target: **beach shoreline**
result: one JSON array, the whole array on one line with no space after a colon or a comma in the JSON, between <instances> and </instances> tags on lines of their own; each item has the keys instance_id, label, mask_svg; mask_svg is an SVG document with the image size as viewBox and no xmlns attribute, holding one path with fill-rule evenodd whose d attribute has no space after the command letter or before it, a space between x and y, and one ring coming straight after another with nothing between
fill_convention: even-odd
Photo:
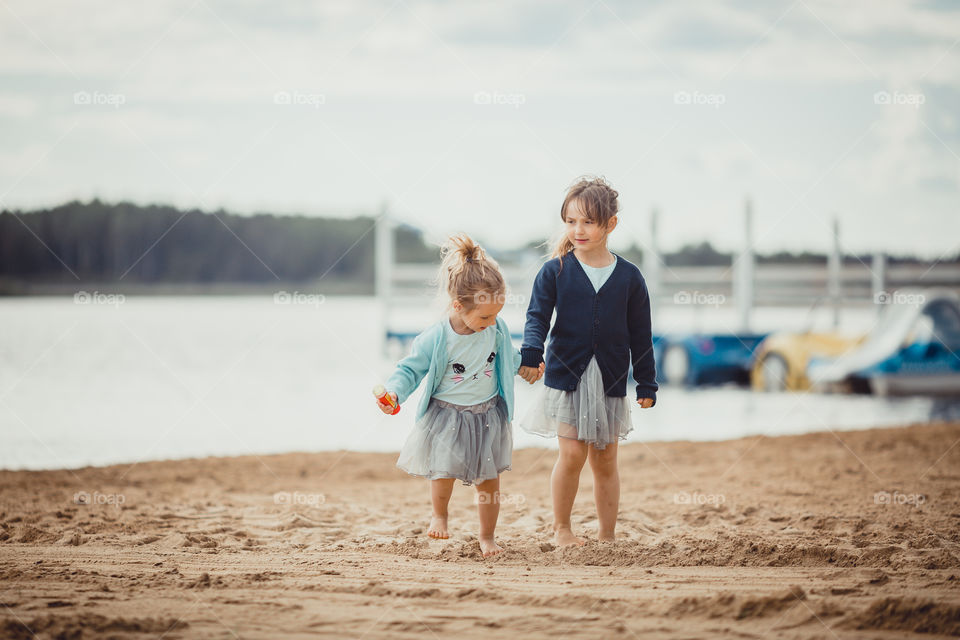
<instances>
[{"instance_id":1,"label":"beach shoreline","mask_svg":"<svg viewBox=\"0 0 960 640\"><path fill-rule=\"evenodd\" d=\"M620 448L622 495L617 542L597 543L591 472L585 468L572 522L589 543L580 549L554 549L550 541L549 476L556 452L550 449L517 449L512 470L503 474L499 540L507 552L485 561L478 551L473 487L456 486L451 504L451 539L428 539L429 484L395 469L396 454L333 452L193 459L46 471L0 471L0 637L50 637L379 637L484 636L508 632L530 637L604 637L651 633L661 637L776 636L803 638L950 637L960 633L960 423L953 423L720 441L629 443Z\"/></svg>"}]
</instances>

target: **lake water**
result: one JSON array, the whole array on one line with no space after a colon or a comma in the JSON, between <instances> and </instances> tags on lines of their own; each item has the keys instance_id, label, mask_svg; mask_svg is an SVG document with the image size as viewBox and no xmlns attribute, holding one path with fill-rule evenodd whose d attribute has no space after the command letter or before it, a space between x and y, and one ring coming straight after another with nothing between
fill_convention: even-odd
<instances>
[{"instance_id":1,"label":"lake water","mask_svg":"<svg viewBox=\"0 0 960 640\"><path fill-rule=\"evenodd\" d=\"M95 296L83 305L68 297L0 299L0 468L57 468L159 459L329 450L398 451L412 425L419 392L394 417L382 415L373 404L370 388L387 378L395 363L381 354L379 336L382 319L378 303L370 298L301 298L279 305L272 296L224 297L128 297L124 299ZM925 398L886 399L804 394L757 394L741 389L688 390L664 388L653 410L633 410L635 429L629 440L718 440L757 434L773 435L830 429L854 429L958 418L957 404ZM517 412L522 415L536 390L517 378ZM515 446L556 446L550 441L516 431ZM684 324L680 315L668 323L673 327ZM511 328L517 333L523 328L515 318Z\"/></svg>"}]
</instances>

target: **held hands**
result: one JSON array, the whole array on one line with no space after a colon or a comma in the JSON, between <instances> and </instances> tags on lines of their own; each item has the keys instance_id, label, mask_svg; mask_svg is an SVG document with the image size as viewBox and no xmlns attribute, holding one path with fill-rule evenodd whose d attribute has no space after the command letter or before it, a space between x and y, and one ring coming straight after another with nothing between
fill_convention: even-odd
<instances>
[{"instance_id":1,"label":"held hands","mask_svg":"<svg viewBox=\"0 0 960 640\"><path fill-rule=\"evenodd\" d=\"M520 367L518 373L524 380L531 384L533 384L543 376L545 365L542 361L537 368L522 366Z\"/></svg>"},{"instance_id":2,"label":"held hands","mask_svg":"<svg viewBox=\"0 0 960 640\"><path fill-rule=\"evenodd\" d=\"M652 398L641 398L636 401L642 408L646 409L652 407L654 402Z\"/></svg>"}]
</instances>

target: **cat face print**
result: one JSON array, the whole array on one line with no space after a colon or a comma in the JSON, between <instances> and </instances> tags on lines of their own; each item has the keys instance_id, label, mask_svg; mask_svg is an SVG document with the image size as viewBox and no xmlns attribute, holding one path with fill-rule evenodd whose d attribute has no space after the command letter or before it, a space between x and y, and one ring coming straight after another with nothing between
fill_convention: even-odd
<instances>
[{"instance_id":1,"label":"cat face print","mask_svg":"<svg viewBox=\"0 0 960 640\"><path fill-rule=\"evenodd\" d=\"M451 379L456 385L468 378L465 375L466 369L465 365L457 362L451 365L454 374ZM488 377L492 377L493 373L492 363L494 362L496 356L496 352L491 352L486 361L486 365L482 373ZM481 372L479 371L471 375L470 380L478 380Z\"/></svg>"}]
</instances>

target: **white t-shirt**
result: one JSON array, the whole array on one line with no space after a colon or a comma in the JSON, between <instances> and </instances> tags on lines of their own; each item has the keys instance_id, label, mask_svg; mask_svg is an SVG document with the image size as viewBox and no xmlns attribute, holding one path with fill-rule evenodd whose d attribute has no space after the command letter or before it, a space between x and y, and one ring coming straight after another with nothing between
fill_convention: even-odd
<instances>
[{"instance_id":1,"label":"white t-shirt","mask_svg":"<svg viewBox=\"0 0 960 640\"><path fill-rule=\"evenodd\" d=\"M580 262L583 269L593 284L595 291L598 291L603 285L612 273L616 266L618 258L614 255L615 259L611 264L604 267L593 267Z\"/></svg>"}]
</instances>

